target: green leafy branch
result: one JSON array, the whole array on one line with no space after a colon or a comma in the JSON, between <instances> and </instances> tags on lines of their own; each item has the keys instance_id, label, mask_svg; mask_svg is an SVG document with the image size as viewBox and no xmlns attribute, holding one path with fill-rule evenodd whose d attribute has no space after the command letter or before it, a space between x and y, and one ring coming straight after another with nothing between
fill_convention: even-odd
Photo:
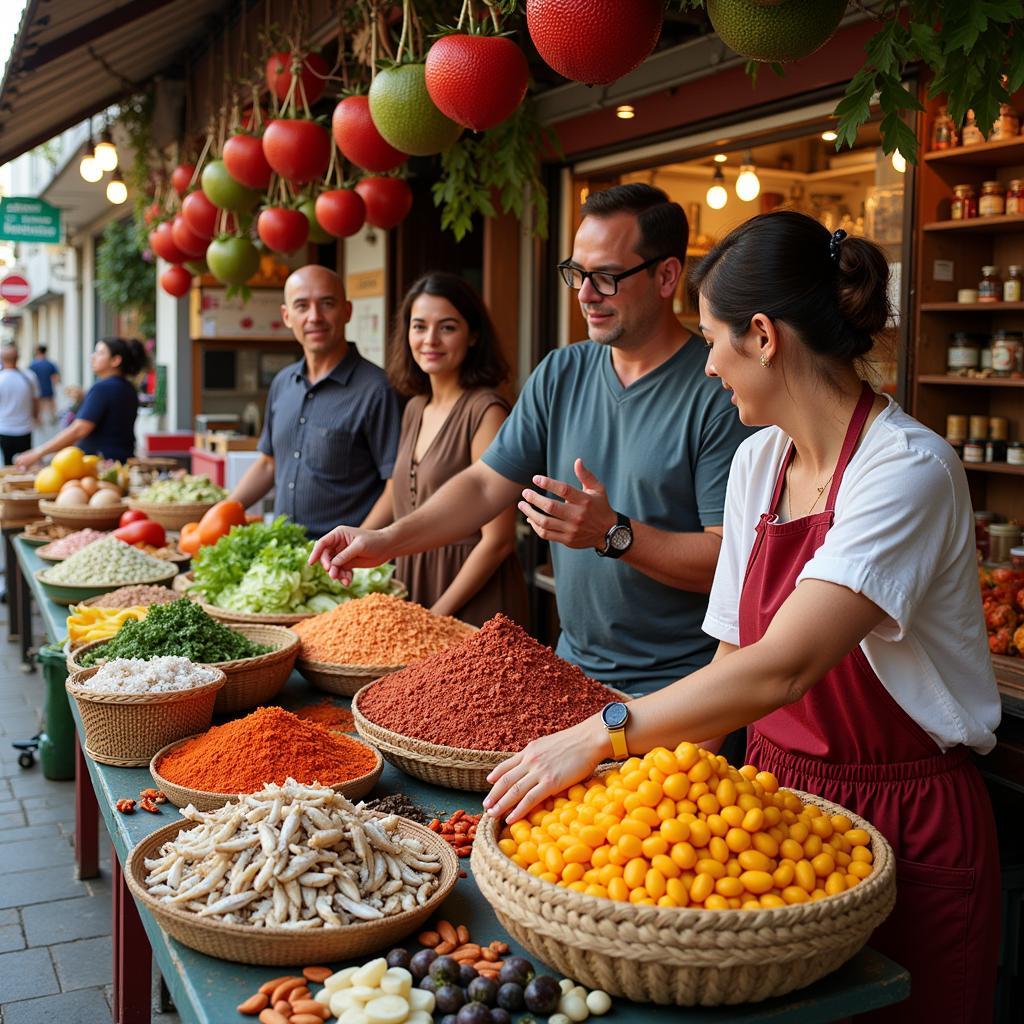
<instances>
[{"instance_id":1,"label":"green leafy branch","mask_svg":"<svg viewBox=\"0 0 1024 1024\"><path fill-rule=\"evenodd\" d=\"M101 299L118 312L135 311L139 318L140 331L144 337L153 337L155 333L156 272L154 264L143 259L138 234L133 223L127 220L109 222L104 229L96 256L96 286Z\"/></svg>"}]
</instances>

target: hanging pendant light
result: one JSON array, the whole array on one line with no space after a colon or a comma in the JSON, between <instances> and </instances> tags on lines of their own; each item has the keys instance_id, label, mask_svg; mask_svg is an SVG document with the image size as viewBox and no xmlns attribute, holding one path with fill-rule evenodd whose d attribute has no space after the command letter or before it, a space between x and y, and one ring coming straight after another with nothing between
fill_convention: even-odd
<instances>
[{"instance_id":1,"label":"hanging pendant light","mask_svg":"<svg viewBox=\"0 0 1024 1024\"><path fill-rule=\"evenodd\" d=\"M87 182L94 183L99 181L103 177L103 172L93 155L88 154L80 160L79 169L81 177Z\"/></svg>"},{"instance_id":2,"label":"hanging pendant light","mask_svg":"<svg viewBox=\"0 0 1024 1024\"><path fill-rule=\"evenodd\" d=\"M717 210L722 209L726 204L728 200L728 193L724 183L725 181L721 165L716 165L711 186L707 189L706 198L707 205L712 209Z\"/></svg>"},{"instance_id":3,"label":"hanging pendant light","mask_svg":"<svg viewBox=\"0 0 1024 1024\"><path fill-rule=\"evenodd\" d=\"M128 189L122 177L119 167L116 167L112 178L108 183L106 189L106 197L113 205L121 205L127 200L128 194Z\"/></svg>"},{"instance_id":4,"label":"hanging pendant light","mask_svg":"<svg viewBox=\"0 0 1024 1024\"><path fill-rule=\"evenodd\" d=\"M100 140L94 148L93 157L103 172L115 171L118 165L118 155L117 150L112 140L110 129L107 125L103 130Z\"/></svg>"},{"instance_id":5,"label":"hanging pendant light","mask_svg":"<svg viewBox=\"0 0 1024 1024\"><path fill-rule=\"evenodd\" d=\"M735 184L736 195L744 202L751 202L760 194L760 181L756 173L751 152L749 150L745 157Z\"/></svg>"},{"instance_id":6,"label":"hanging pendant light","mask_svg":"<svg viewBox=\"0 0 1024 1024\"><path fill-rule=\"evenodd\" d=\"M894 170L898 173L902 174L906 172L907 164L906 159L897 148L891 155L891 163Z\"/></svg>"}]
</instances>

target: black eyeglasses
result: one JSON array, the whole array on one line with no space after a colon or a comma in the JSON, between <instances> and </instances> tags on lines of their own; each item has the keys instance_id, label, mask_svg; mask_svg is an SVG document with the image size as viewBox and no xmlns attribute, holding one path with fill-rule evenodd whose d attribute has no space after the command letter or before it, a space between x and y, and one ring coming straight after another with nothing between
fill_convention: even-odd
<instances>
[{"instance_id":1,"label":"black eyeglasses","mask_svg":"<svg viewBox=\"0 0 1024 1024\"><path fill-rule=\"evenodd\" d=\"M671 257L667 255L662 255L647 260L635 267L620 273L614 273L602 271L586 271L572 264L571 260L562 261L557 268L565 285L576 290L581 289L585 280L589 279L595 290L603 296L610 297L617 294L619 282L642 271L663 260Z\"/></svg>"}]
</instances>

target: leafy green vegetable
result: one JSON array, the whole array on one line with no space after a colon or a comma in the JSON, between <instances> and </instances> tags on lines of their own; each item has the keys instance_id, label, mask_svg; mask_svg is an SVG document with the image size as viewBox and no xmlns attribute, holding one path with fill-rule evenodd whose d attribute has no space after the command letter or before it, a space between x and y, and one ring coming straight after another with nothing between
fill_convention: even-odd
<instances>
[{"instance_id":1,"label":"leafy green vegetable","mask_svg":"<svg viewBox=\"0 0 1024 1024\"><path fill-rule=\"evenodd\" d=\"M208 664L258 656L269 652L272 648L254 642L218 622L191 600L183 598L167 604L152 606L144 620L129 619L108 642L85 653L80 660L85 667L110 658L150 658L168 656L186 657L195 662Z\"/></svg>"},{"instance_id":2,"label":"leafy green vegetable","mask_svg":"<svg viewBox=\"0 0 1024 1024\"><path fill-rule=\"evenodd\" d=\"M222 501L227 495L227 491L212 482L206 475L186 475L157 481L144 490L139 496L140 501L157 504L215 502Z\"/></svg>"},{"instance_id":3,"label":"leafy green vegetable","mask_svg":"<svg viewBox=\"0 0 1024 1024\"><path fill-rule=\"evenodd\" d=\"M259 523L236 527L214 545L201 548L194 569L195 590L209 603L229 611L265 614L299 614L324 612L351 598L389 589L393 565L355 570L352 583L347 587L331 579L319 564L310 566L308 560L313 545L302 528L280 516L269 526Z\"/></svg>"}]
</instances>

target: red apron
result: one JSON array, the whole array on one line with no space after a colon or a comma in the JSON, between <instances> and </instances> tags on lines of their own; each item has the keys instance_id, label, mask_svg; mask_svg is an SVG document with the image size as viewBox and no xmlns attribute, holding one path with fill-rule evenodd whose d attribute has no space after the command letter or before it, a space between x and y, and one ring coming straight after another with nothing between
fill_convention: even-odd
<instances>
[{"instance_id":1,"label":"red apron","mask_svg":"<svg viewBox=\"0 0 1024 1024\"><path fill-rule=\"evenodd\" d=\"M862 815L884 833L897 855L897 904L891 916L874 934L870 944L910 970L912 991L909 1001L860 1019L873 1021L991 1024L999 938L1000 905L998 848L991 805L982 780L962 745L943 754L923 729L901 709L877 677L858 644L797 702L770 713L749 727L747 761L774 773L781 784L821 795ZM799 573L821 545L833 522L836 496L875 397L866 383L846 435L824 511L778 524L775 514L794 449L788 446L768 511L760 515L738 607L740 646L757 643L794 586Z\"/></svg>"}]
</instances>

